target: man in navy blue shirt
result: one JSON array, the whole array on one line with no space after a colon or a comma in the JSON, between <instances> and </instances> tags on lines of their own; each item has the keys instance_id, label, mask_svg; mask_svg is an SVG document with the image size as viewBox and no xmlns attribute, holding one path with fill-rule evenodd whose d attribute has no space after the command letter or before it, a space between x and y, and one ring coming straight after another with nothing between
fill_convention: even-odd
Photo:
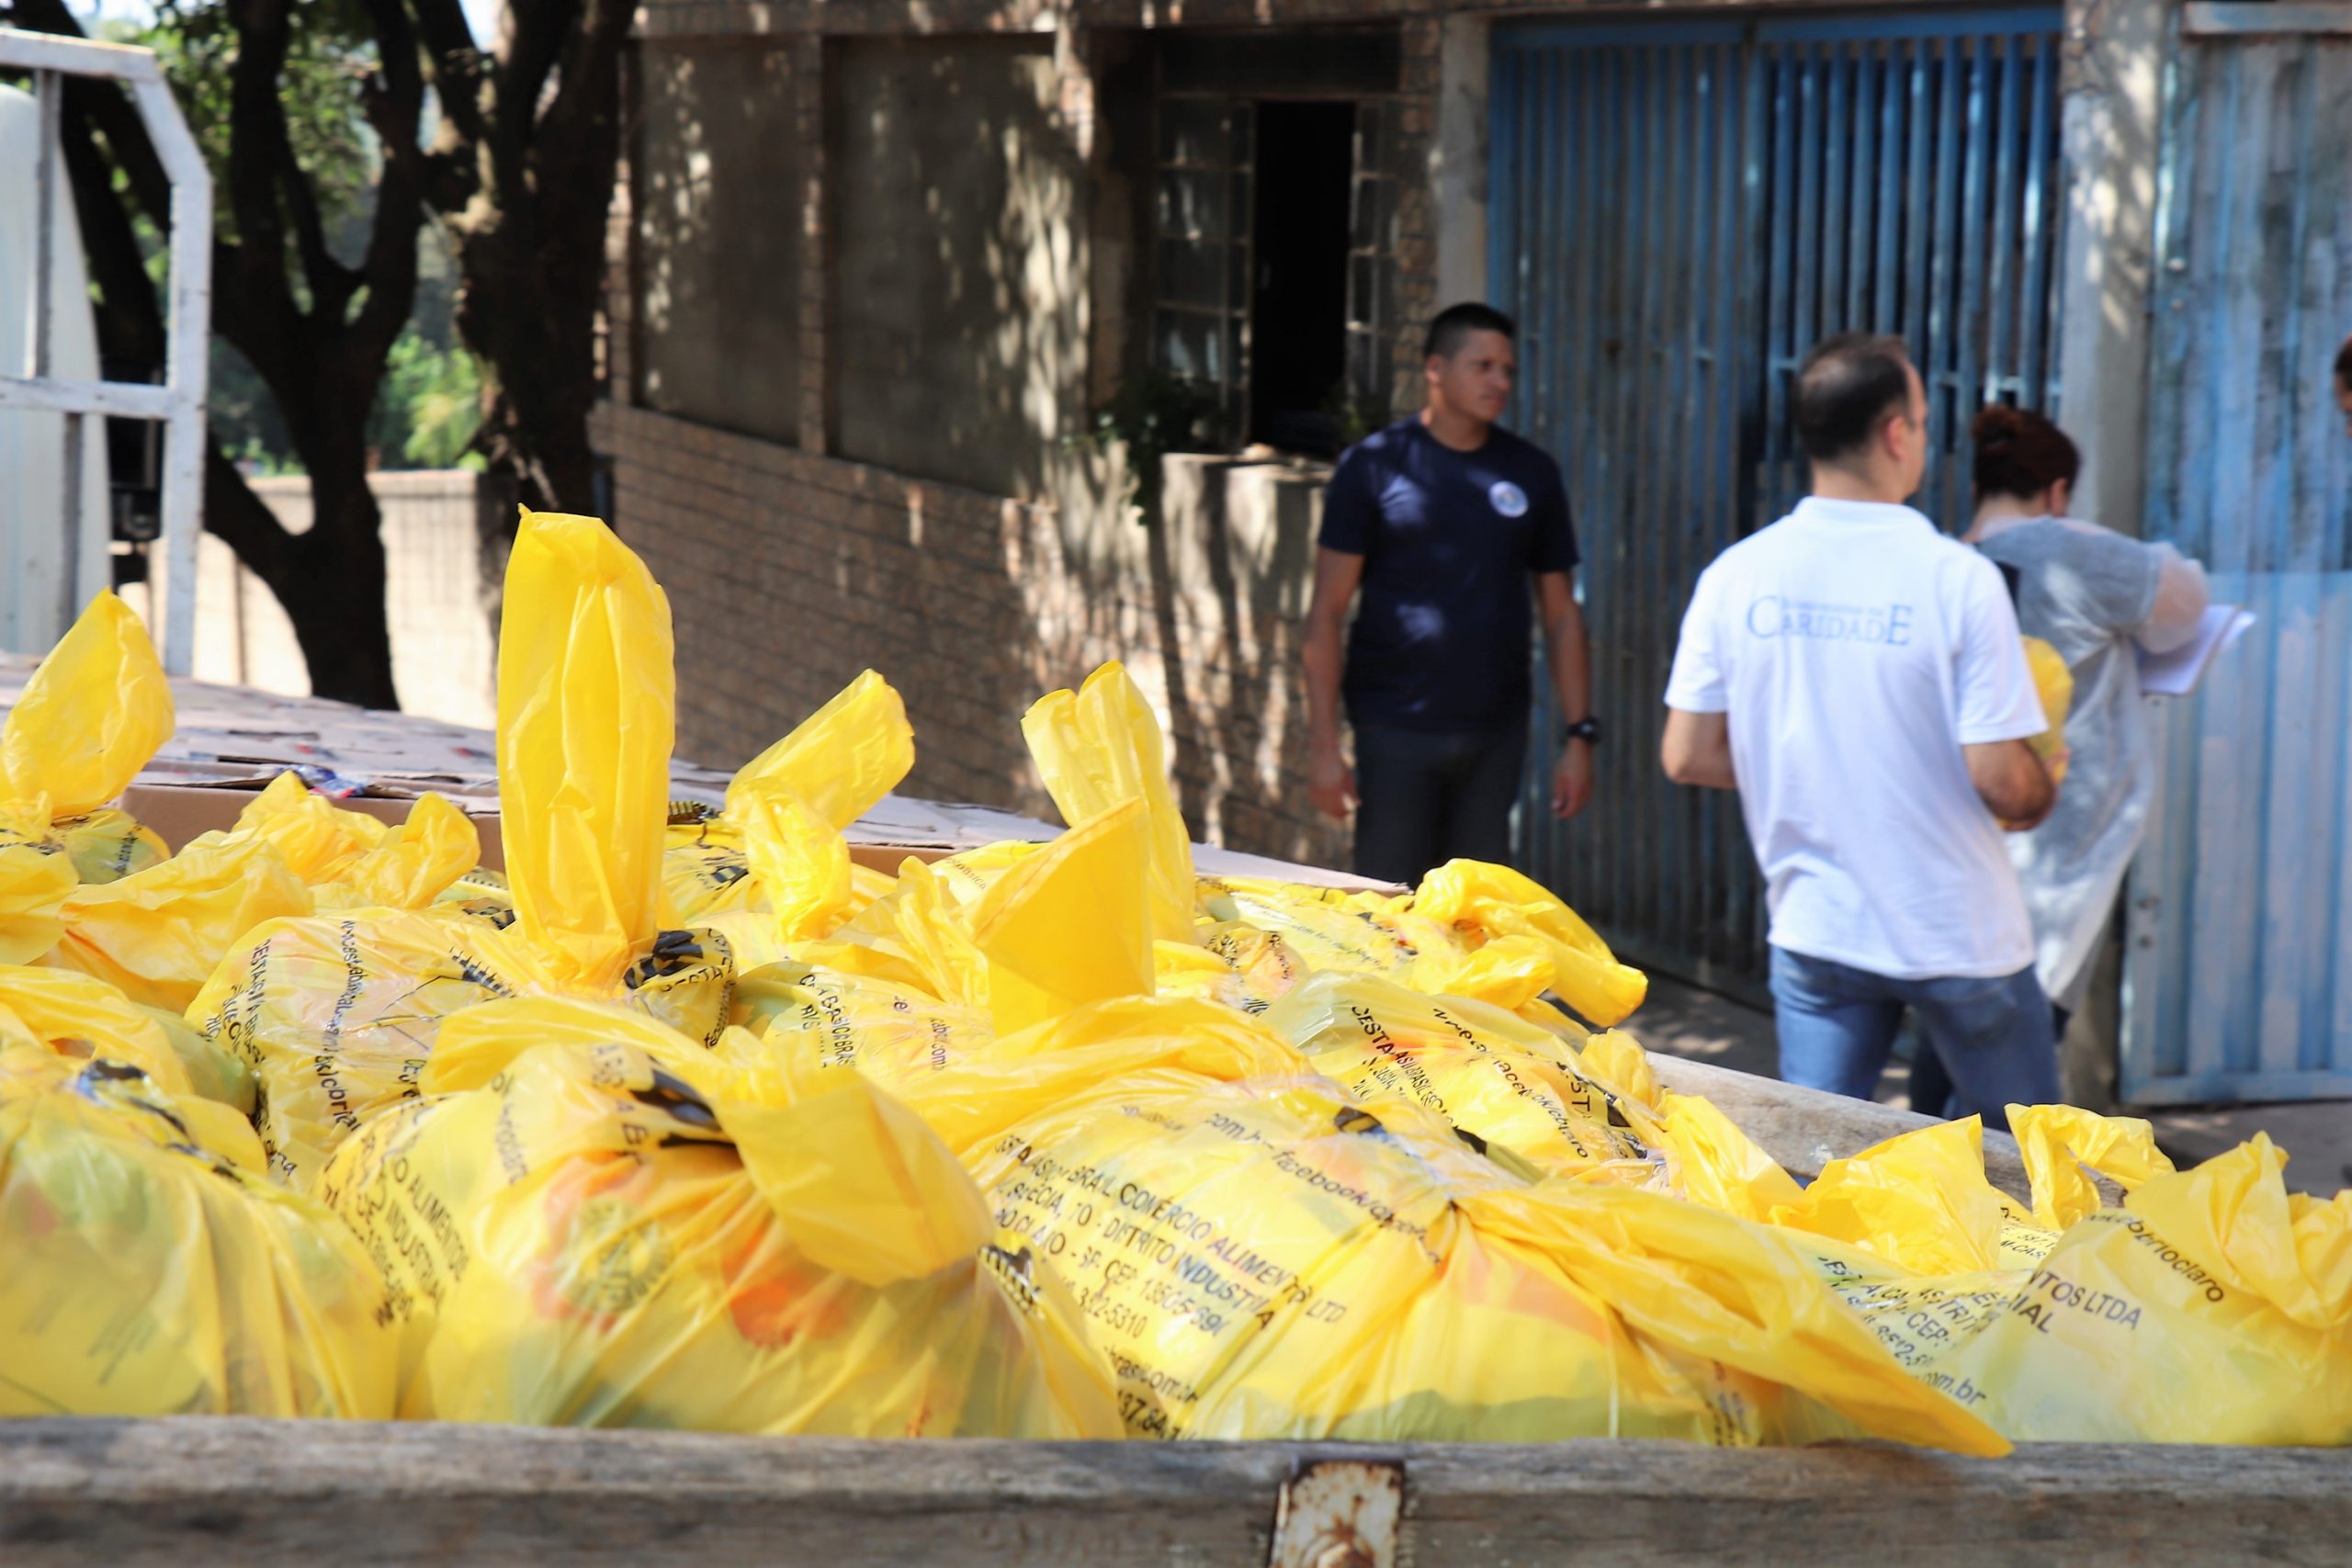
<instances>
[{"instance_id":1,"label":"man in navy blue shirt","mask_svg":"<svg viewBox=\"0 0 2352 1568\"><path fill-rule=\"evenodd\" d=\"M1426 341L1427 406L1419 412L1363 440L1343 455L1329 486L1304 649L1311 734L1310 795L1335 820L1356 811L1355 868L1359 874L1408 884L1453 857L1505 863L1510 852L1509 816L1525 759L1531 701L1531 592L1546 634L1549 670L1566 729L1550 791L1554 815L1572 818L1589 801L1599 727L1589 714L1586 633L1571 579L1579 557L1560 471L1551 457L1495 424L1509 400L1516 371L1512 321L1484 304L1455 304L1433 319ZM1353 734L1354 769L1341 753L1339 715L1342 695ZM1360 588L1362 598L1342 660L1342 626Z\"/></svg>"}]
</instances>

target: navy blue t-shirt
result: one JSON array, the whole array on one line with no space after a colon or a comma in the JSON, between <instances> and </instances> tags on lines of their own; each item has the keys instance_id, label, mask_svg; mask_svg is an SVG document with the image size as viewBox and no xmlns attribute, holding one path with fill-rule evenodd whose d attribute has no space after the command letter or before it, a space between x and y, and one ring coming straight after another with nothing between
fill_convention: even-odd
<instances>
[{"instance_id":1,"label":"navy blue t-shirt","mask_svg":"<svg viewBox=\"0 0 2352 1568\"><path fill-rule=\"evenodd\" d=\"M1364 558L1360 601L1347 656L1342 689L1351 722L1430 732L1499 730L1525 724L1530 701L1531 574L1569 571L1580 559L1559 468L1547 454L1498 426L1476 452L1458 452L1435 440L1416 415L1363 439L1342 456L1327 490L1320 545Z\"/></svg>"}]
</instances>

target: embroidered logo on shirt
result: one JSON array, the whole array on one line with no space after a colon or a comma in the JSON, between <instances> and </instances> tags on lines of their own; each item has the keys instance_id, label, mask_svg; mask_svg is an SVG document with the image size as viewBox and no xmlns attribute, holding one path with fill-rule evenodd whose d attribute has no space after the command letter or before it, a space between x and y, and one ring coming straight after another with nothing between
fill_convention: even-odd
<instances>
[{"instance_id":1,"label":"embroidered logo on shirt","mask_svg":"<svg viewBox=\"0 0 2352 1568\"><path fill-rule=\"evenodd\" d=\"M1521 516L1528 511L1529 502L1525 494L1518 486L1507 480L1498 480L1489 489L1489 499L1494 510L1502 516L1515 518Z\"/></svg>"}]
</instances>

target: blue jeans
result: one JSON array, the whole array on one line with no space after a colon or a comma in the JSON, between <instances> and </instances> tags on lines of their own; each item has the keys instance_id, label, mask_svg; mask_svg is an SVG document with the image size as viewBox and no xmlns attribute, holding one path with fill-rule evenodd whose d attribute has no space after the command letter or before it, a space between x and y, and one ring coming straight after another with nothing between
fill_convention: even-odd
<instances>
[{"instance_id":1,"label":"blue jeans","mask_svg":"<svg viewBox=\"0 0 2352 1568\"><path fill-rule=\"evenodd\" d=\"M1826 960L1797 954L1776 946L1772 949L1770 976L1783 1080L1860 1099L1871 1099L1906 1007L1916 1012L1928 1041L1949 1074L1954 1091L1942 1111L1948 1115L1981 1114L1989 1127L2007 1129L2006 1106L2056 1103L2059 1087L2051 1007L2030 966L2007 977L1945 977L1902 981Z\"/></svg>"}]
</instances>

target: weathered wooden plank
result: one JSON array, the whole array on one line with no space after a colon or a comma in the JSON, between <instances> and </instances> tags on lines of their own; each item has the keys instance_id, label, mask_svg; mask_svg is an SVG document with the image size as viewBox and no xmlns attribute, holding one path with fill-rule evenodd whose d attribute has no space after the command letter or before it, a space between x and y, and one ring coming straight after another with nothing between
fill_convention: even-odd
<instances>
[{"instance_id":1,"label":"weathered wooden plank","mask_svg":"<svg viewBox=\"0 0 2352 1568\"><path fill-rule=\"evenodd\" d=\"M1425 1564L1605 1563L1619 1567L1801 1560L1815 1568L1926 1568L1954 1563L2336 1564L2352 1532L2352 1453L2314 1450L2047 1445L1991 1461L1867 1447L1725 1451L1673 1443L1591 1440L1544 1446L896 1442L189 1418L165 1421L50 1420L0 1423L0 1560L15 1568L236 1562L247 1568L408 1563L734 1564L1184 1565L1265 1563L1278 1485L1304 1455L1401 1459L1407 1481L1400 1562Z\"/></svg>"},{"instance_id":2,"label":"weathered wooden plank","mask_svg":"<svg viewBox=\"0 0 2352 1568\"><path fill-rule=\"evenodd\" d=\"M1776 1161L1799 1178L1811 1179L1831 1159L1850 1156L1888 1138L1935 1123L1937 1119L1688 1059L1652 1055L1649 1059L1658 1080L1668 1089L1710 1100ZM1986 1174L1994 1186L2021 1200L2030 1199L2030 1186L2015 1139L1989 1129L1983 1139Z\"/></svg>"}]
</instances>

